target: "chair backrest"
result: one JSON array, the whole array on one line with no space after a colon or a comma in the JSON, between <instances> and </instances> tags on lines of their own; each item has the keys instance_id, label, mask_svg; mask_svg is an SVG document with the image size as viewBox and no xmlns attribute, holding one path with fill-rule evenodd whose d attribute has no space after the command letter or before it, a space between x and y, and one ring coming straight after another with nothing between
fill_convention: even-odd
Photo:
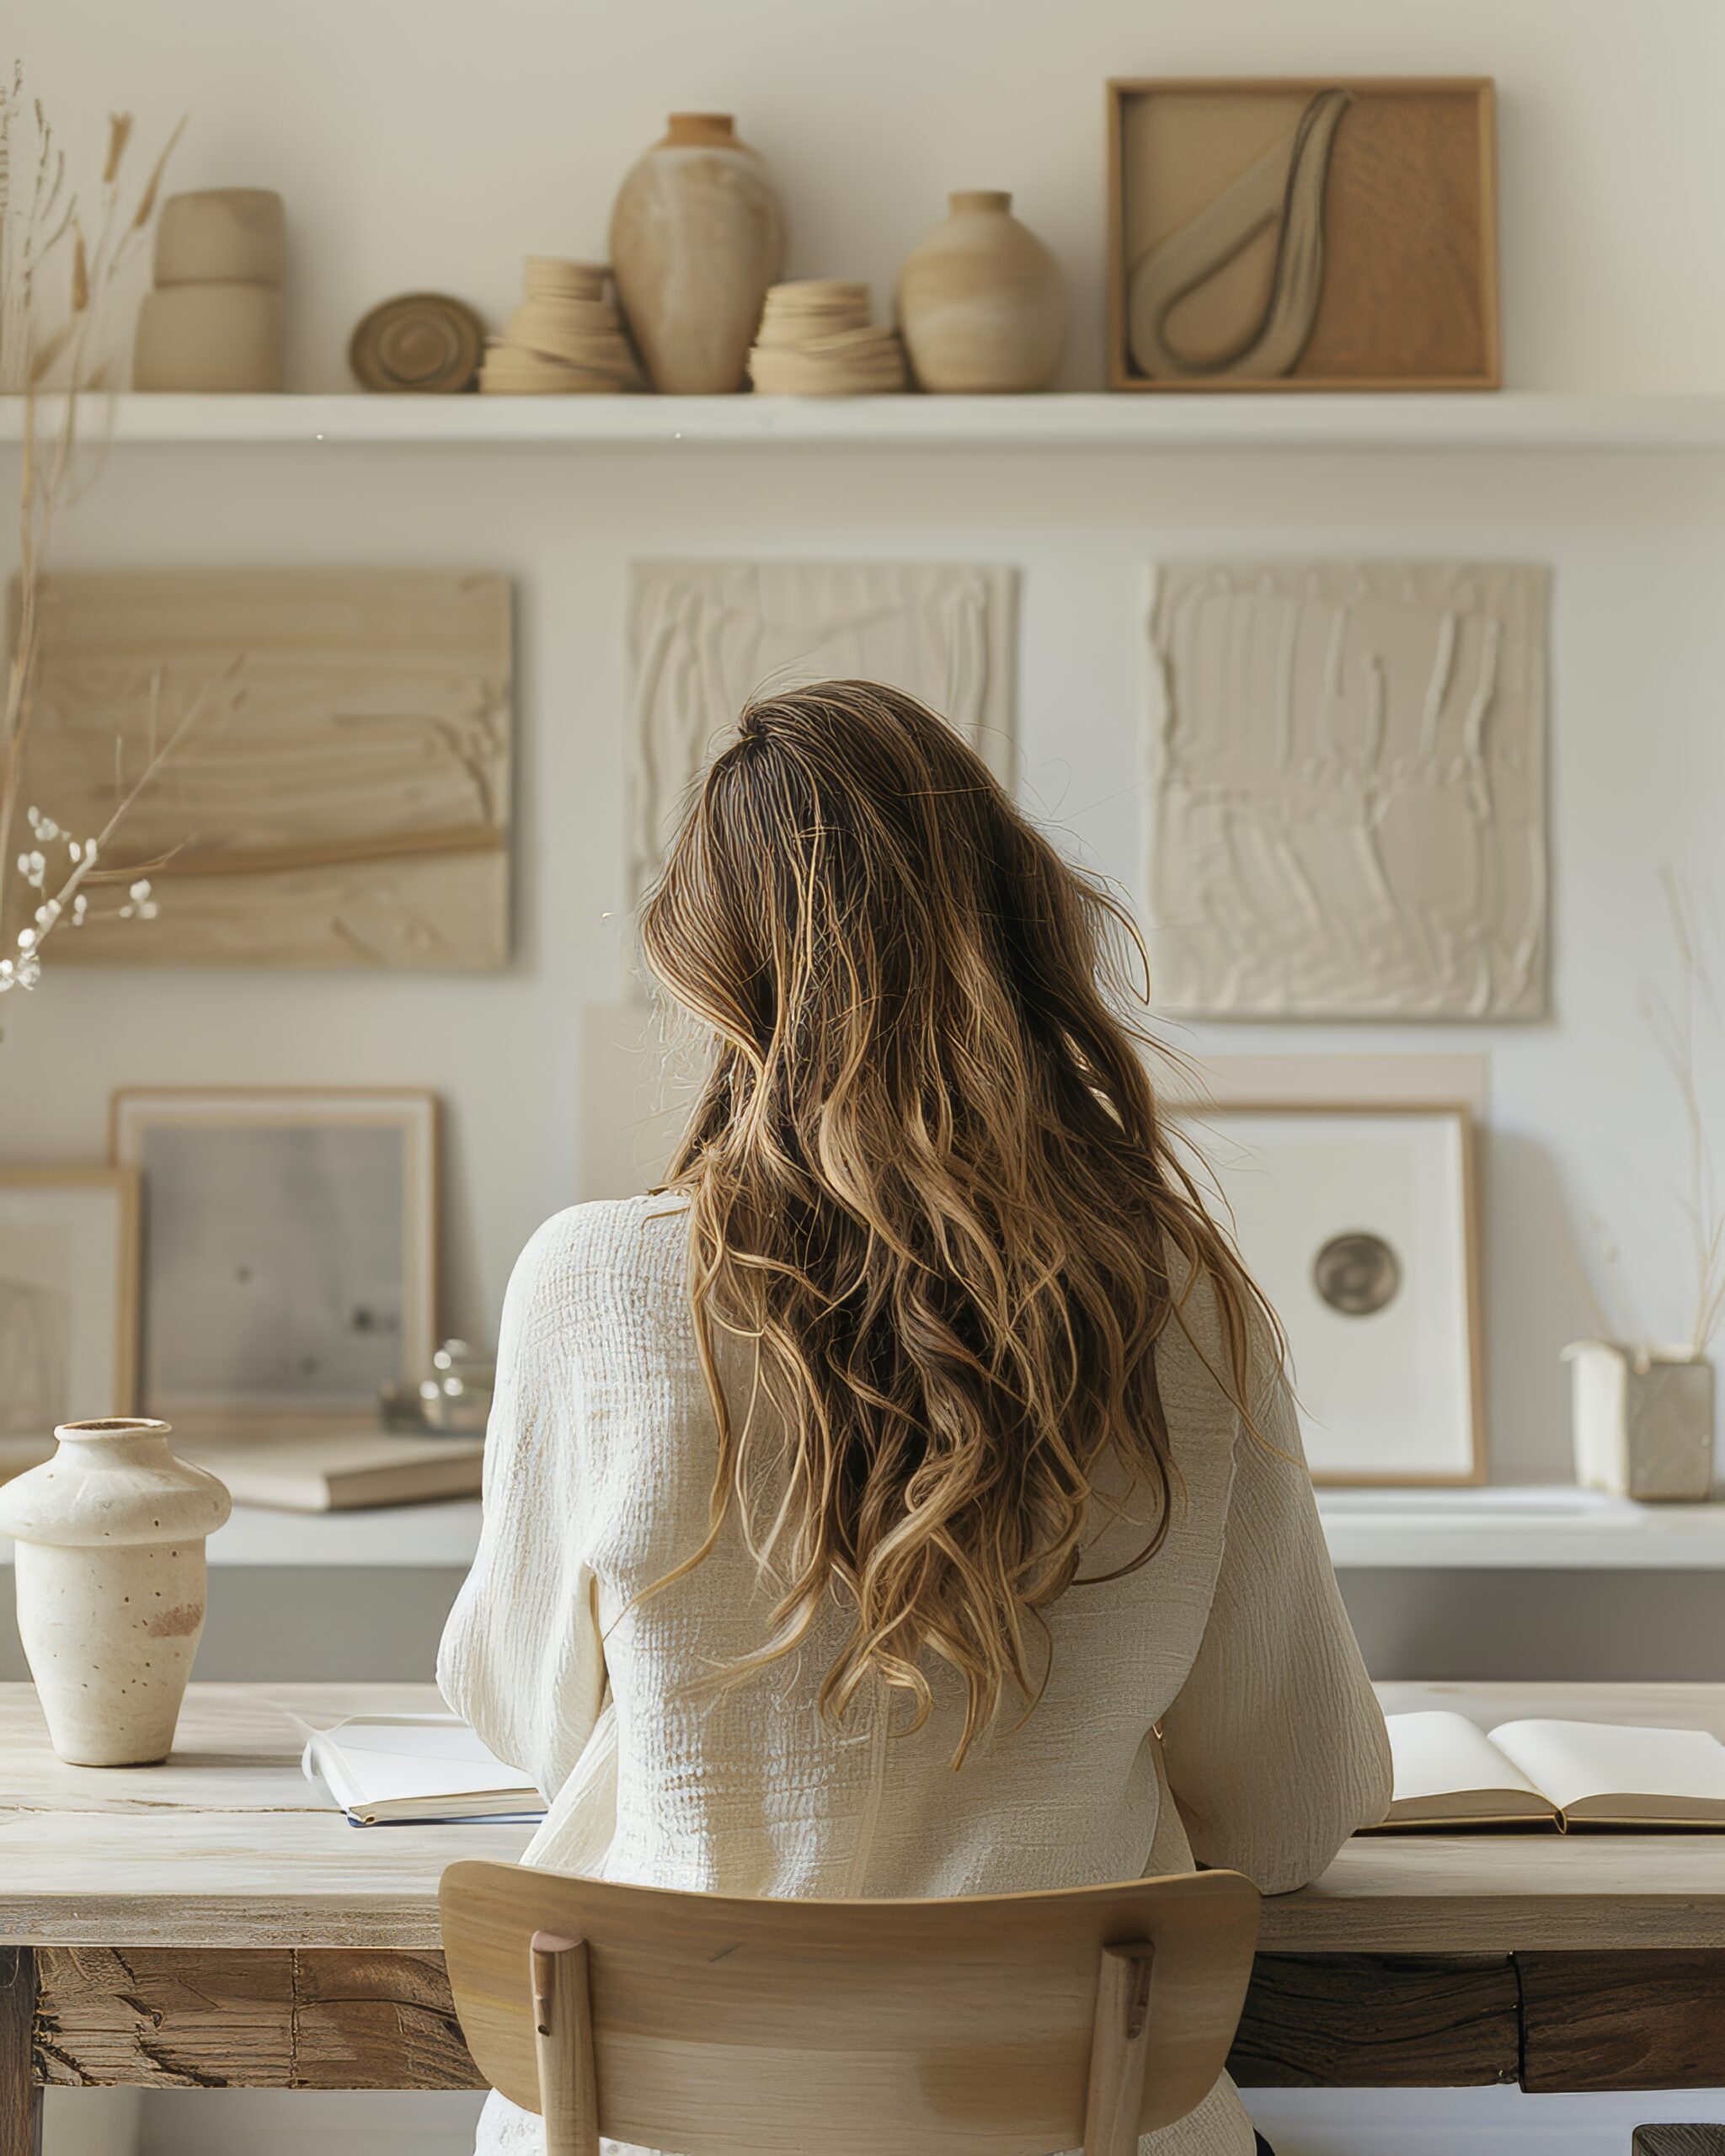
<instances>
[{"instance_id":1,"label":"chair backrest","mask_svg":"<svg viewBox=\"0 0 1725 2156\"><path fill-rule=\"evenodd\" d=\"M546 2116L550 2156L592 2156L597 2136L695 2156L1040 2156L1082 2145L1089 2156L1132 2156L1139 2134L1172 2123L1201 2101L1222 2069L1245 1995L1258 1927L1258 1891L1239 1874L1214 1871L1054 1892L921 1901L763 1899L660 1891L490 1863L459 1862L443 1873L440 1902L446 1961L461 2023L479 2070L505 2097Z\"/></svg>"}]
</instances>

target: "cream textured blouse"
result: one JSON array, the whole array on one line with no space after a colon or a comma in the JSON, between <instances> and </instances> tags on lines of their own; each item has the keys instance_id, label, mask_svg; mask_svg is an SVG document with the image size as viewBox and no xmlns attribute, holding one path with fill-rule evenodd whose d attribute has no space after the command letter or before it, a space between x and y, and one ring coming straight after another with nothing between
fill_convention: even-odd
<instances>
[{"instance_id":1,"label":"cream textured blouse","mask_svg":"<svg viewBox=\"0 0 1725 2156\"><path fill-rule=\"evenodd\" d=\"M1278 1450L1251 1435L1178 1327L1164 1335L1158 1369L1180 1486L1166 1544L1148 1565L1112 1582L1071 1589L1051 1609L1052 1668L1044 1697L1019 1727L1010 1715L952 1771L960 1688L942 1672L932 1721L916 1735L894 1735L884 1698L836 1731L818 1715L815 1695L843 1629L837 1608L798 1654L729 1689L690 1691L691 1680L759 1646L767 1598L734 1521L709 1558L670 1589L630 1605L697 1546L707 1526L716 1438L686 1294L686 1210L677 1200L645 1198L581 1205L548 1221L520 1259L507 1294L487 1454L480 1550L443 1636L438 1677L445 1695L499 1755L528 1772L551 1802L526 1861L657 1886L765 1896L909 1897L1049 1889L1211 1865L1240 1868L1270 1894L1296 1888L1322 1872L1350 1831L1381 1817L1390 1795L1386 1734L1327 1560L1285 1380L1266 1371L1254 1419ZM1253 2136L1226 2079L1187 2120L1143 2142L1140 2156L1249 2156ZM538 2121L493 2095L479 2130L481 2152L543 2151ZM1106 1571L1142 1546L1145 1508L1103 1525L1085 1570ZM1187 1322L1215 1360L1214 1310L1194 1295ZM745 1377L723 1342L727 1397Z\"/></svg>"}]
</instances>

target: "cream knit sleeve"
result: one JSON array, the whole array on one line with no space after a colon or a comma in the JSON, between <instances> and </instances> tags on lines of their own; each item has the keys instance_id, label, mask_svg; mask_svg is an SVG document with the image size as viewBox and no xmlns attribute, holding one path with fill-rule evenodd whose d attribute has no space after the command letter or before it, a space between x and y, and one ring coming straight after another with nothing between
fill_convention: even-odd
<instances>
[{"instance_id":1,"label":"cream knit sleeve","mask_svg":"<svg viewBox=\"0 0 1725 2156\"><path fill-rule=\"evenodd\" d=\"M606 1673L593 1573L580 1556L583 1394L581 1297L585 1208L549 1220L526 1246L511 1276L500 1324L496 1387L485 1446L481 1537L474 1562L447 1621L440 1647L436 1676L444 1697L501 1758L526 1772L547 1799L553 1799L579 1759L603 1705Z\"/></svg>"},{"instance_id":2,"label":"cream knit sleeve","mask_svg":"<svg viewBox=\"0 0 1725 2156\"><path fill-rule=\"evenodd\" d=\"M1235 1474L1222 1558L1206 1630L1188 1678L1162 1722L1166 1774L1200 1864L1242 1870L1268 1894L1291 1891L1318 1876L1353 1830L1381 1821L1390 1800L1390 1759L1384 1724L1338 1592L1304 1461L1295 1402L1279 1369L1256 1413L1261 1438L1242 1427L1235 1439Z\"/></svg>"}]
</instances>

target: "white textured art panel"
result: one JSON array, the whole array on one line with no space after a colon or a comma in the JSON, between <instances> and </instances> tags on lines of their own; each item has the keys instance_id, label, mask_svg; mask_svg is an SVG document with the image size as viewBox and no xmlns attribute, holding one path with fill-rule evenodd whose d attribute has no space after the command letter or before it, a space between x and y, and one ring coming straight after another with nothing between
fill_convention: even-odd
<instances>
[{"instance_id":1,"label":"white textured art panel","mask_svg":"<svg viewBox=\"0 0 1725 2156\"><path fill-rule=\"evenodd\" d=\"M716 559L633 563L629 611L628 895L637 903L654 876L664 843L717 734L733 722L751 693L830 678L874 679L909 691L946 718L999 776L1010 778L1013 726L1012 571L1005 566L889 562L849 563Z\"/></svg>"},{"instance_id":2,"label":"white textured art panel","mask_svg":"<svg viewBox=\"0 0 1725 2156\"><path fill-rule=\"evenodd\" d=\"M1169 1011L1214 1018L1535 1018L1546 1011L1545 664L1547 574L1542 568L1502 563L1316 560L1168 562L1154 570L1150 629L1154 665L1149 739L1151 794L1148 883L1157 1003Z\"/></svg>"}]
</instances>

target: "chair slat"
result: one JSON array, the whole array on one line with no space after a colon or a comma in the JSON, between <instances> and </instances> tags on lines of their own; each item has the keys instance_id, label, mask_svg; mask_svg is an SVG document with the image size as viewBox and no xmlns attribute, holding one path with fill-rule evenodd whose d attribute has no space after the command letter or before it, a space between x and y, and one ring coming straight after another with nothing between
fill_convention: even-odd
<instances>
[{"instance_id":1,"label":"chair slat","mask_svg":"<svg viewBox=\"0 0 1725 2156\"><path fill-rule=\"evenodd\" d=\"M586 1942L541 1931L534 1934L528 1948L539 2109L546 2126L547 2156L598 2156L599 2132L589 1986L589 1963Z\"/></svg>"},{"instance_id":2,"label":"chair slat","mask_svg":"<svg viewBox=\"0 0 1725 2156\"><path fill-rule=\"evenodd\" d=\"M1089 2067L1083 2156L1135 2156L1149 2057L1150 2007L1155 1948L1146 1941L1103 1949L1099 1963L1097 2003Z\"/></svg>"}]
</instances>

